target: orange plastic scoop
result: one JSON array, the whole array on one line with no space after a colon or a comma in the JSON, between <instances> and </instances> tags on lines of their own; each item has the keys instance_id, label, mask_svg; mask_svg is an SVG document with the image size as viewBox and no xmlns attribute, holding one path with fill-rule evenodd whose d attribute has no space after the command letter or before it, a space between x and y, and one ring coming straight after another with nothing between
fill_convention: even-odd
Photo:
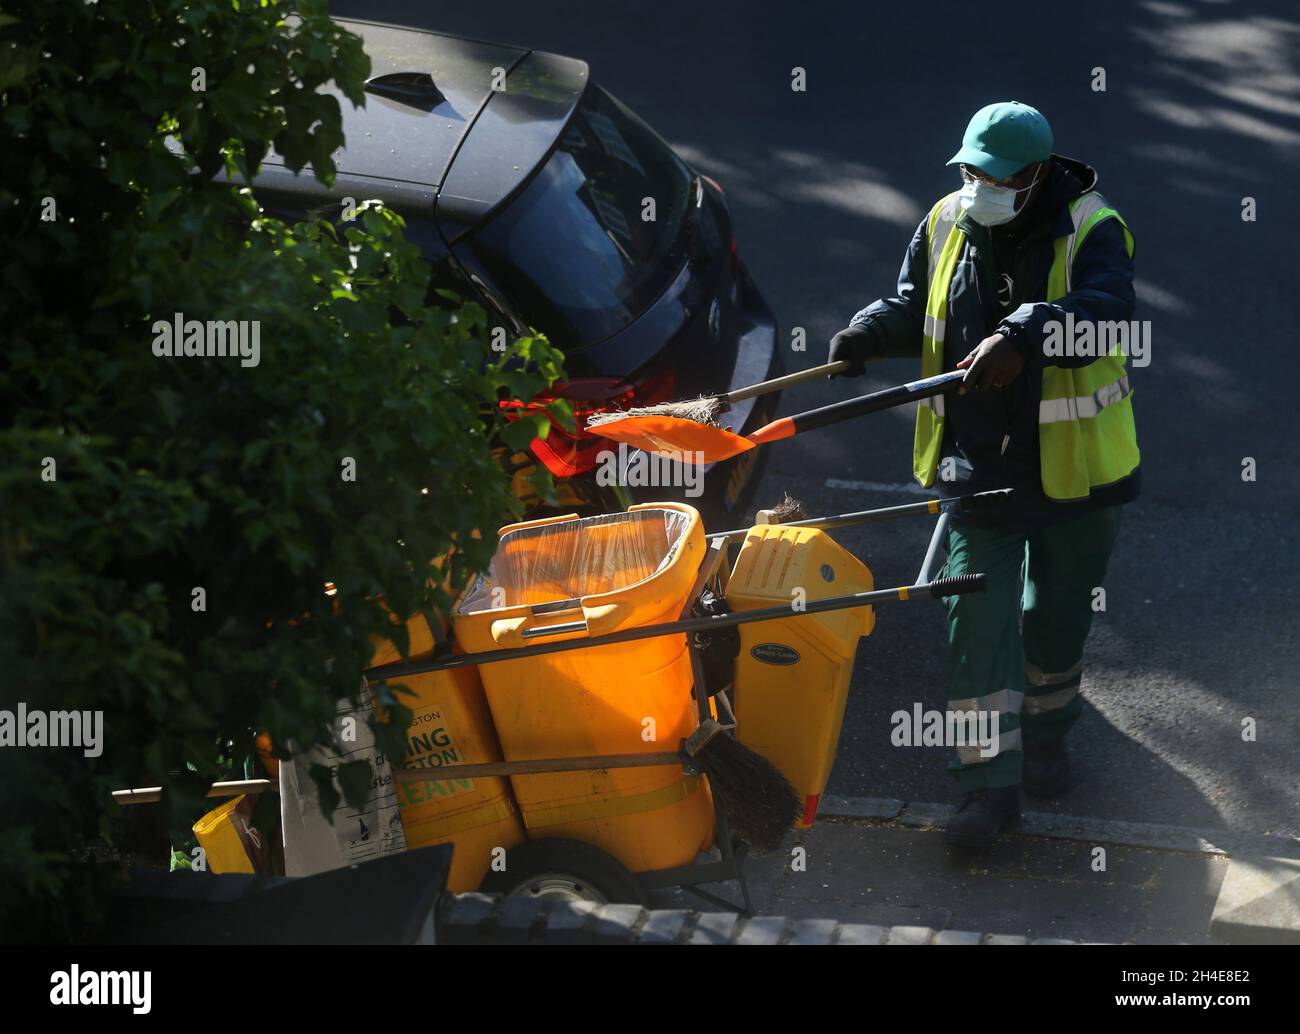
<instances>
[{"instance_id":1,"label":"orange plastic scoop","mask_svg":"<svg viewBox=\"0 0 1300 1034\"><path fill-rule=\"evenodd\" d=\"M684 462L706 464L725 460L762 444L787 438L802 432L937 395L956 388L964 378L965 371L958 370L894 387L774 421L743 437L727 429L682 418L659 415L630 415L622 419L608 421L591 428L591 433L649 452L669 455Z\"/></svg>"},{"instance_id":2,"label":"orange plastic scoop","mask_svg":"<svg viewBox=\"0 0 1300 1034\"><path fill-rule=\"evenodd\" d=\"M676 417L657 415L640 415L607 422L591 429L593 433L647 452L670 455L688 463L711 463L730 458L754 447L755 442L724 428Z\"/></svg>"}]
</instances>

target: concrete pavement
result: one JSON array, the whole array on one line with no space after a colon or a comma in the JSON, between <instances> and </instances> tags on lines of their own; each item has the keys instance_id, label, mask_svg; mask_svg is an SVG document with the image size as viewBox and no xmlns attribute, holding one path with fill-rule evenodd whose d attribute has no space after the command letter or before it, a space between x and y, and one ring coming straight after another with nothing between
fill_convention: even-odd
<instances>
[{"instance_id":1,"label":"concrete pavement","mask_svg":"<svg viewBox=\"0 0 1300 1034\"><path fill-rule=\"evenodd\" d=\"M830 798L813 829L790 834L781 850L747 860L746 869L757 914L885 927L914 925L936 930L971 931L1040 940L1160 944L1179 943L1300 942L1295 880L1300 870L1300 839L1247 835L1216 842L1209 831L1063 817L1051 813L1025 812L1023 830L1006 835L985 851L953 852L943 844L939 828L948 806L882 799ZM713 908L685 890L656 893L651 907L668 909ZM1256 860L1270 854L1291 854L1292 860L1261 866ZM735 886L705 888L739 900Z\"/></svg>"}]
</instances>

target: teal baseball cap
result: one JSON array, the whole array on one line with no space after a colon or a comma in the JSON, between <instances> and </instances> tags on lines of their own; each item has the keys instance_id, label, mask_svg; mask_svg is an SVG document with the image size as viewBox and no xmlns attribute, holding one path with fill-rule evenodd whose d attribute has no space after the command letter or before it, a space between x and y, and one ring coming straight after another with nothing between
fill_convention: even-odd
<instances>
[{"instance_id":1,"label":"teal baseball cap","mask_svg":"<svg viewBox=\"0 0 1300 1034\"><path fill-rule=\"evenodd\" d=\"M1030 164L1050 158L1053 142L1052 131L1045 117L1036 109L1017 101L993 103L980 109L971 119L963 137L962 146L946 165L964 164L977 168L995 179L1006 179Z\"/></svg>"}]
</instances>

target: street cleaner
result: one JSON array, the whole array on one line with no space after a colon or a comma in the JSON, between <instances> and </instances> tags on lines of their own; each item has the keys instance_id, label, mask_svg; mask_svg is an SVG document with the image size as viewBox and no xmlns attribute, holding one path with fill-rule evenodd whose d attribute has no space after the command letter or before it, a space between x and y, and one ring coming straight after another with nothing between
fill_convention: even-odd
<instances>
[{"instance_id":1,"label":"street cleaner","mask_svg":"<svg viewBox=\"0 0 1300 1034\"><path fill-rule=\"evenodd\" d=\"M1102 325L1131 321L1134 305L1134 240L1124 220L1095 189L1098 177L1092 167L1052 152L1053 134L1043 114L1015 101L985 106L970 120L961 147L947 164L959 167L962 187L938 201L920 223L906 252L895 293L862 309L830 342L830 361L849 360L851 376L862 374L865 360L882 357L920 357L922 377L960 368L967 372L960 391L921 402L917 411L913 458L915 478L946 497L1013 487L1015 503L993 515L953 513L946 574L987 573L988 591L948 598L946 675L948 710L998 713L998 750L962 745L950 766L962 794L944 832L949 845L982 846L1020 821L1020 786L1033 797L1055 798L1070 786L1065 735L1079 716L1083 650L1120 522L1120 507L1139 493L1139 456L1125 356L1106 346Z\"/></svg>"}]
</instances>

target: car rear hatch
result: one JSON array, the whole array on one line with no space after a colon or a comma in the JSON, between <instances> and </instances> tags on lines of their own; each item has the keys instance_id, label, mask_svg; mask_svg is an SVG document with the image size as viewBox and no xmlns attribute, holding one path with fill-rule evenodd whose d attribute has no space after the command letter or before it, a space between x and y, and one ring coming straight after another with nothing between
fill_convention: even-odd
<instances>
[{"instance_id":1,"label":"car rear hatch","mask_svg":"<svg viewBox=\"0 0 1300 1034\"><path fill-rule=\"evenodd\" d=\"M329 202L348 196L379 199L401 210L430 210L455 155L493 95L493 80L509 74L529 52L521 48L351 19L335 19L343 26L360 37L371 63L364 108L355 108L332 83L319 90L337 100L347 147L333 153L338 178L331 188L320 183L306 170L296 175L285 166L283 157L272 149L254 181L259 193L282 193Z\"/></svg>"},{"instance_id":2,"label":"car rear hatch","mask_svg":"<svg viewBox=\"0 0 1300 1034\"><path fill-rule=\"evenodd\" d=\"M466 275L520 333L535 327L566 353L565 370L572 383L562 392L583 411L650 403L725 387L735 364L740 270L727 214L716 187L708 186L638 117L599 86L588 83L563 118L538 120L539 99L528 113L532 132L522 153L503 147L520 136L525 104L513 81L518 77L529 89L537 82L574 74L563 59L532 53L516 67L505 92L492 98L452 164L438 201L438 218ZM513 175L520 175L531 161L536 171L491 208L482 196L500 194L489 182L508 162ZM502 147L493 147L499 123L512 116ZM532 149L550 124L551 144L538 155ZM566 95L551 89L551 111L558 112ZM573 474L566 463L548 464L555 474Z\"/></svg>"}]
</instances>

